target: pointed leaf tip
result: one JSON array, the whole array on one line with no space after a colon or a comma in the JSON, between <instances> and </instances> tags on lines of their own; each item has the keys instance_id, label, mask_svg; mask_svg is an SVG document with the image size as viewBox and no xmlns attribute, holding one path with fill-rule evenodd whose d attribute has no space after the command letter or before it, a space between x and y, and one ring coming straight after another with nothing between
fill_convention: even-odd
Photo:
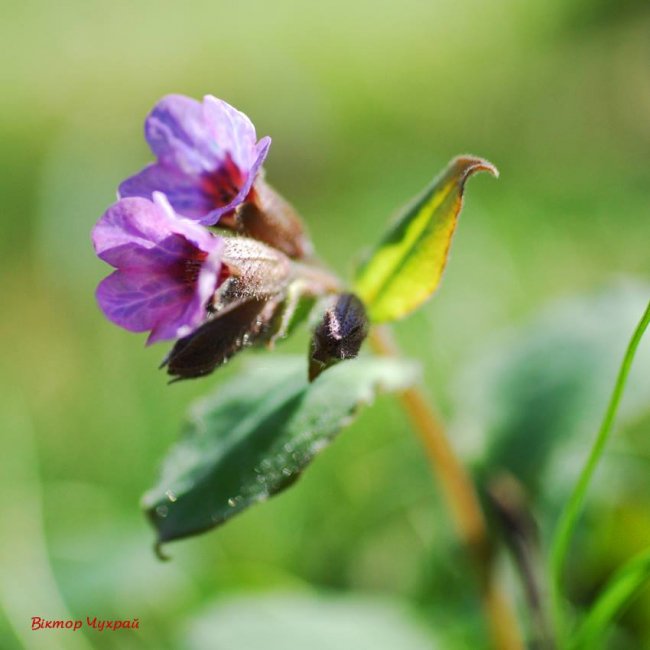
<instances>
[{"instance_id":1,"label":"pointed leaf tip","mask_svg":"<svg viewBox=\"0 0 650 650\"><path fill-rule=\"evenodd\" d=\"M354 290L366 305L371 321L377 323L392 321L406 316L431 296L438 286L445 267L451 241L462 205L465 183L472 174L485 170L497 178L499 173L496 167L486 159L464 154L453 159L442 173L403 212L400 218L391 227L356 274Z\"/></svg>"},{"instance_id":2,"label":"pointed leaf tip","mask_svg":"<svg viewBox=\"0 0 650 650\"><path fill-rule=\"evenodd\" d=\"M449 169L457 168L457 169L461 170L461 182L464 183L472 175L477 172L486 171L496 178L499 178L500 173L496 166L487 160L482 158L471 155L461 155L463 156L458 156L452 160L448 168Z\"/></svg>"},{"instance_id":3,"label":"pointed leaf tip","mask_svg":"<svg viewBox=\"0 0 650 650\"><path fill-rule=\"evenodd\" d=\"M158 560L162 562L167 562L171 560L171 557L164 552L162 548L163 541L155 541L153 548L154 553Z\"/></svg>"}]
</instances>

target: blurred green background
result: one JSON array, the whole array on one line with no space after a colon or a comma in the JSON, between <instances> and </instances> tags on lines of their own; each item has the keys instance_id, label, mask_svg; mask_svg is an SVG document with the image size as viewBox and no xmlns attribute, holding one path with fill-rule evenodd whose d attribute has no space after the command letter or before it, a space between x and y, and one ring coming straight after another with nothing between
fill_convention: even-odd
<instances>
[{"instance_id":1,"label":"blurred green background","mask_svg":"<svg viewBox=\"0 0 650 650\"><path fill-rule=\"evenodd\" d=\"M650 271L650 5L642 0L415 1L243 2L59 2L3 0L0 24L2 99L0 103L1 293L0 478L0 648L248 649L253 648L481 648L485 637L472 579L456 546L421 449L396 404L387 396L362 415L287 493L240 516L221 530L168 547L174 561L160 564L151 550L154 535L139 511L139 496L154 482L163 453L176 438L188 402L236 372L243 356L209 379L169 386L157 366L167 349L108 324L95 305L93 289L109 269L93 256L88 231L115 196L116 185L151 159L141 132L145 115L163 93L215 94L246 112L273 144L267 162L268 178L304 215L322 258L347 275L361 252L379 237L388 218L457 153L473 153L490 159L502 172L498 183L486 176L472 180L444 282L433 301L395 329L406 353L423 361L427 388L451 427L455 443L481 476L502 465L541 485L537 508L546 538L572 468L587 451L582 441L596 426L627 339L642 310ZM633 552L650 545L650 423L647 392L640 394L617 442L618 469L598 482L569 573L574 603L586 606L611 571ZM500 413L485 392L493 383L482 359L527 349L520 330L532 321L534 342L563 317L536 315L558 299L567 324L536 357L537 369L505 386ZM140 619L138 632L31 632L31 617ZM626 614L610 641L611 648L650 648L650 596L646 593ZM520 409L513 436L492 450L489 436L516 399ZM576 448L542 474L543 449L572 442ZM608 363L562 364L584 337L594 342L585 354ZM598 367L598 386L582 400L557 401L593 375ZM581 319L571 317L572 296L598 295ZM521 593L505 560L502 570L514 601L521 607ZM631 377L636 390L649 387L647 369ZM304 330L284 350L307 350ZM524 351L513 365L530 370ZM551 402L557 416L544 419Z\"/></svg>"}]
</instances>

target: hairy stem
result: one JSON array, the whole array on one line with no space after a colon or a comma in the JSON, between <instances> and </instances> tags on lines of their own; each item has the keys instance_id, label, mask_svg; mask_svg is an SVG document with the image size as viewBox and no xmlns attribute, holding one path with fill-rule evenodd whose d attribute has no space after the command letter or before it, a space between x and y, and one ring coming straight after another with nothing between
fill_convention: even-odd
<instances>
[{"instance_id":1,"label":"hairy stem","mask_svg":"<svg viewBox=\"0 0 650 650\"><path fill-rule=\"evenodd\" d=\"M465 546L477 572L483 607L489 624L493 646L499 650L521 650L523 646L517 621L504 594L496 583L492 563L491 547L485 520L472 481L454 452L436 415L419 387L412 387L403 391L399 395L401 402L424 446L435 475L438 480L461 542ZM399 352L389 330L385 327L374 327L370 335L370 342L377 353L386 356L398 356Z\"/></svg>"},{"instance_id":2,"label":"hairy stem","mask_svg":"<svg viewBox=\"0 0 650 650\"><path fill-rule=\"evenodd\" d=\"M650 321L650 302L630 340L617 377L616 382L601 425L588 458L582 470L573 492L562 513L558 522L551 547L550 561L551 597L554 620L560 643L566 637L566 625L564 617L564 605L562 593L562 574L571 541L590 481L601 458L613 424L634 357L642 337Z\"/></svg>"},{"instance_id":3,"label":"hairy stem","mask_svg":"<svg viewBox=\"0 0 650 650\"><path fill-rule=\"evenodd\" d=\"M334 293L342 290L344 286L340 279L325 267L313 261L308 263L296 261L292 261L293 275L303 281L310 294L317 296Z\"/></svg>"}]
</instances>

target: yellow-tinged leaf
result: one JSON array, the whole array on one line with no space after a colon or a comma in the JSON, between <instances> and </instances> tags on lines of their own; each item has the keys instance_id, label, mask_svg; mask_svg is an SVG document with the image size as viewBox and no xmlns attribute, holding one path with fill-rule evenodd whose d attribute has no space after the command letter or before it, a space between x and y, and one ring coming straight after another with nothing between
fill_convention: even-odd
<instances>
[{"instance_id":1,"label":"yellow-tinged leaf","mask_svg":"<svg viewBox=\"0 0 650 650\"><path fill-rule=\"evenodd\" d=\"M487 171L498 178L498 170L486 160L471 156L461 156L452 160L448 166L416 200L410 205L359 269L356 276L354 290L366 304L371 320L376 323L391 321L404 317L425 301L437 288L446 264L450 244L461 208L465 182L474 172Z\"/></svg>"}]
</instances>

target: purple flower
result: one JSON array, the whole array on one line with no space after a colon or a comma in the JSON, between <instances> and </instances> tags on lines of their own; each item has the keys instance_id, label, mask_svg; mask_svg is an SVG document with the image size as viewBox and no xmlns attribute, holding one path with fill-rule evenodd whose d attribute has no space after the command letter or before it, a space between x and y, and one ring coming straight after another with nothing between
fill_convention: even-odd
<instances>
[{"instance_id":1,"label":"purple flower","mask_svg":"<svg viewBox=\"0 0 650 650\"><path fill-rule=\"evenodd\" d=\"M269 148L272 139L266 137L257 142L255 129L248 117L225 102L209 95L204 98L203 103L181 95L168 95L159 101L145 121L145 136L158 161L146 167L139 173L124 181L119 188L119 197L151 197L154 190L164 193L177 213L206 225L215 225L222 215L232 211L247 198Z\"/></svg>"},{"instance_id":2,"label":"purple flower","mask_svg":"<svg viewBox=\"0 0 650 650\"><path fill-rule=\"evenodd\" d=\"M177 216L163 195L155 191L153 201L143 198L121 198L107 210L93 229L92 238L96 253L102 259L117 269L100 283L97 289L97 298L101 308L109 320L126 329L135 332L151 331L147 343L186 336L205 320L207 307L221 280L221 255L224 240L198 224Z\"/></svg>"}]
</instances>

